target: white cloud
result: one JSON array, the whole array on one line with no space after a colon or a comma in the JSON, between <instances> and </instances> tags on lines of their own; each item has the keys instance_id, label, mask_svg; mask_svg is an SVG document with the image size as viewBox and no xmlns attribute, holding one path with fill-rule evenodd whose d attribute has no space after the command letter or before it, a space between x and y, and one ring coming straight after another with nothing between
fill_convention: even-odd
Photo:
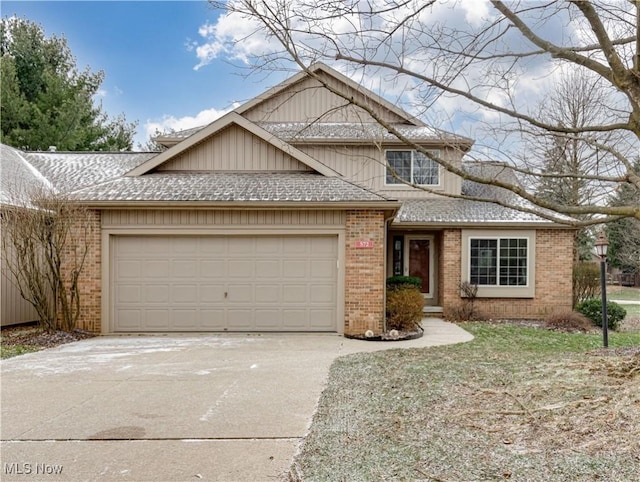
<instances>
[{"instance_id":1,"label":"white cloud","mask_svg":"<svg viewBox=\"0 0 640 482\"><path fill-rule=\"evenodd\" d=\"M156 134L156 132L166 132L177 131L204 126L223 116L237 106L237 104L227 109L221 110L213 108L200 111L194 116L189 116L177 117L170 115L166 115L159 119L148 121L143 125L146 139Z\"/></svg>"}]
</instances>

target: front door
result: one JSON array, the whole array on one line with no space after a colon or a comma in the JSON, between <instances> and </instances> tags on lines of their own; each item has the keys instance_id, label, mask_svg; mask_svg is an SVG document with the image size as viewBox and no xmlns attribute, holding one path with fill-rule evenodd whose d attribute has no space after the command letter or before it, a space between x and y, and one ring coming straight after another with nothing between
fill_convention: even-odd
<instances>
[{"instance_id":1,"label":"front door","mask_svg":"<svg viewBox=\"0 0 640 482\"><path fill-rule=\"evenodd\" d=\"M422 280L421 291L426 297L433 297L432 283L433 285L433 238L427 237L407 236L405 245L406 253L405 258L406 262L405 267L405 274L409 276L417 277Z\"/></svg>"}]
</instances>

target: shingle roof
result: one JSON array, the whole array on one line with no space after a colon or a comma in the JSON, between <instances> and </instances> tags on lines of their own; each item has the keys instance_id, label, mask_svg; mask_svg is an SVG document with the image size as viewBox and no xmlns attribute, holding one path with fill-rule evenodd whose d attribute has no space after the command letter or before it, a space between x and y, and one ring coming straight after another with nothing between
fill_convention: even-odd
<instances>
[{"instance_id":1,"label":"shingle roof","mask_svg":"<svg viewBox=\"0 0 640 482\"><path fill-rule=\"evenodd\" d=\"M337 177L331 178L312 173L242 173L178 172L174 171L148 174L140 177L124 177L77 191L72 194L77 200L102 202L109 201L151 201L240 202L341 202L364 201L387 201L388 199Z\"/></svg>"},{"instance_id":2,"label":"shingle roof","mask_svg":"<svg viewBox=\"0 0 640 482\"><path fill-rule=\"evenodd\" d=\"M436 224L499 223L513 224L522 223L550 223L547 219L536 215L491 203L457 198L437 198L433 199L405 200L393 223L431 223ZM501 201L517 207L534 208L532 204L506 189L487 184L483 184L463 179L462 186L462 194L472 197ZM499 179L506 182L517 184L518 180L513 170L503 163L485 162L468 162L463 164L463 169L471 174L491 179ZM554 213L548 212L556 217L565 217Z\"/></svg>"},{"instance_id":3,"label":"shingle roof","mask_svg":"<svg viewBox=\"0 0 640 482\"><path fill-rule=\"evenodd\" d=\"M124 152L30 152L23 154L24 158L48 179L58 189L62 191L74 190L115 179L123 175L158 153Z\"/></svg>"},{"instance_id":4,"label":"shingle roof","mask_svg":"<svg viewBox=\"0 0 640 482\"><path fill-rule=\"evenodd\" d=\"M258 126L277 137L286 141L340 140L345 141L397 141L398 139L377 123L329 123L317 122L313 123L291 122L255 122ZM429 141L433 140L455 142L465 141L471 143L469 139L426 126L417 126L402 124L394 124L393 127L410 140L419 141ZM204 128L204 126L171 133L163 134L157 139L180 141L194 134Z\"/></svg>"},{"instance_id":5,"label":"shingle roof","mask_svg":"<svg viewBox=\"0 0 640 482\"><path fill-rule=\"evenodd\" d=\"M52 186L50 182L30 164L26 161L22 152L8 146L0 144L0 204L30 207L34 207L30 202L30 196L33 190L51 190Z\"/></svg>"}]
</instances>

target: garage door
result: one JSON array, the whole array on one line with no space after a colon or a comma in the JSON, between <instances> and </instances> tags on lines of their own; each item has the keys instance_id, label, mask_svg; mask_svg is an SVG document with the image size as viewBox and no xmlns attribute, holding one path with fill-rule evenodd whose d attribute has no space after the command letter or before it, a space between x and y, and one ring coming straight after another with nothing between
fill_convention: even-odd
<instances>
[{"instance_id":1,"label":"garage door","mask_svg":"<svg viewBox=\"0 0 640 482\"><path fill-rule=\"evenodd\" d=\"M112 313L114 332L191 331L336 331L338 241L336 236L120 236L113 238Z\"/></svg>"}]
</instances>

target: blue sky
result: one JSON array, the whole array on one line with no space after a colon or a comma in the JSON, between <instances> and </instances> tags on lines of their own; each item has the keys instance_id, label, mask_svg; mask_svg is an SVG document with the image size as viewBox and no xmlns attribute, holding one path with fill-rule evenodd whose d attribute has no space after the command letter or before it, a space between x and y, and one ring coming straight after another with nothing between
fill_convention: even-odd
<instances>
[{"instance_id":1,"label":"blue sky","mask_svg":"<svg viewBox=\"0 0 640 482\"><path fill-rule=\"evenodd\" d=\"M199 60L193 46L203 40L198 30L205 24L215 22L221 12L212 9L206 1L105 1L54 1L42 2L20 1L1 1L2 17L15 15L26 18L42 25L47 36L64 35L72 52L76 56L79 69L90 65L92 71L104 70L106 76L100 96L105 111L112 116L124 113L129 121L139 121L136 142L146 142L148 129L152 132L156 126L186 128L207 123L237 102L248 100L279 80L255 76L245 79L241 68L223 60L213 60L196 70Z\"/></svg>"}]
</instances>

